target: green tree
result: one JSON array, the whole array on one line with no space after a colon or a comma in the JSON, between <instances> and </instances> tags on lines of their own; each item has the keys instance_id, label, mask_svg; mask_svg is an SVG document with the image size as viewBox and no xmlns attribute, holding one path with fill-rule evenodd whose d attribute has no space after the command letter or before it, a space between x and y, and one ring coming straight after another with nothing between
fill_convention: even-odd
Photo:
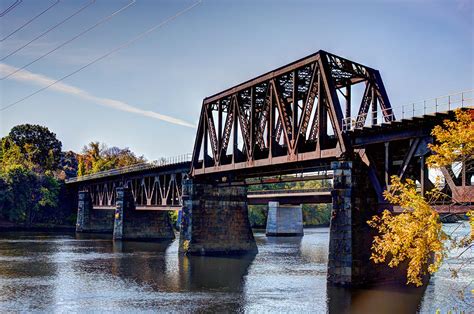
<instances>
[{"instance_id":1,"label":"green tree","mask_svg":"<svg viewBox=\"0 0 474 314\"><path fill-rule=\"evenodd\" d=\"M19 149L24 159L28 162L30 167L34 167L36 172L53 171L57 169L61 156L61 150L62 144L56 137L56 135L47 128L39 125L24 124L13 127L7 136L9 140L5 142L6 147L2 147L5 154L5 149L8 151L12 146L12 144L16 145Z\"/></svg>"},{"instance_id":2,"label":"green tree","mask_svg":"<svg viewBox=\"0 0 474 314\"><path fill-rule=\"evenodd\" d=\"M15 166L9 168L7 172L3 174L4 182L9 186L2 191L6 197L6 203L2 209L2 215L10 221L24 223L28 226L32 225L42 213L42 211L49 207L56 207L60 187L58 182L54 178L47 176L37 174L21 166Z\"/></svg>"},{"instance_id":3,"label":"green tree","mask_svg":"<svg viewBox=\"0 0 474 314\"><path fill-rule=\"evenodd\" d=\"M1 155L0 164L0 173L7 172L11 167L20 166L26 167L30 168L31 166L25 156L21 151L20 147L14 143L10 137L7 136L1 139L1 146L0 150L1 152L0 157Z\"/></svg>"},{"instance_id":4,"label":"green tree","mask_svg":"<svg viewBox=\"0 0 474 314\"><path fill-rule=\"evenodd\" d=\"M56 135L43 126L25 124L13 127L7 136L1 139L0 146L0 216L10 221L25 224L29 226L37 222L45 222L46 218L54 220L58 217L65 216L60 212L68 210L59 206L58 199L62 184L57 180L66 178L65 169L72 164L65 162L64 167L58 163L62 158L61 147L61 142L56 139Z\"/></svg>"}]
</instances>

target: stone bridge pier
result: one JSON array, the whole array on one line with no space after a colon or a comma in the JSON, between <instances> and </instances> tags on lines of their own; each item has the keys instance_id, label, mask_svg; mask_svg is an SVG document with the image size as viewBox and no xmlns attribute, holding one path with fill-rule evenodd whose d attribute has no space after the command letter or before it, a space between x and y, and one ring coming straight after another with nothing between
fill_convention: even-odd
<instances>
[{"instance_id":1,"label":"stone bridge pier","mask_svg":"<svg viewBox=\"0 0 474 314\"><path fill-rule=\"evenodd\" d=\"M78 194L78 207L76 228L76 232L104 233L112 233L114 229L114 215L113 211L109 210L101 209L94 209L93 206L90 192L86 191L79 191Z\"/></svg>"},{"instance_id":2,"label":"stone bridge pier","mask_svg":"<svg viewBox=\"0 0 474 314\"><path fill-rule=\"evenodd\" d=\"M174 231L167 211L145 210L137 210L135 204L133 196L129 188L120 187L116 189L117 199L114 220L113 240L170 240L175 238Z\"/></svg>"},{"instance_id":3,"label":"stone bridge pier","mask_svg":"<svg viewBox=\"0 0 474 314\"><path fill-rule=\"evenodd\" d=\"M368 166L359 159L355 158L351 161L342 161L332 162L331 166L334 172L334 188L332 192L333 206L331 214L328 267L328 283L343 286L357 286L375 283L381 279L385 280L389 278L399 282L403 274L380 264L376 264L370 259L372 242L376 233L366 222L378 213L379 203L370 178Z\"/></svg>"},{"instance_id":4,"label":"stone bridge pier","mask_svg":"<svg viewBox=\"0 0 474 314\"><path fill-rule=\"evenodd\" d=\"M129 188L119 187L115 189L117 197L115 210L111 209L97 209L93 208L90 192L84 191L79 192L78 197L78 212L76 228L76 232L83 233L108 233L113 235L113 240L170 240L175 238L174 231L167 211L153 210L137 210L135 204L132 193Z\"/></svg>"},{"instance_id":5,"label":"stone bridge pier","mask_svg":"<svg viewBox=\"0 0 474 314\"><path fill-rule=\"evenodd\" d=\"M211 255L257 253L257 248L248 217L247 188L243 185L233 185L223 186L212 183L195 181L188 179L183 184L183 203L179 252L194 255Z\"/></svg>"}]
</instances>

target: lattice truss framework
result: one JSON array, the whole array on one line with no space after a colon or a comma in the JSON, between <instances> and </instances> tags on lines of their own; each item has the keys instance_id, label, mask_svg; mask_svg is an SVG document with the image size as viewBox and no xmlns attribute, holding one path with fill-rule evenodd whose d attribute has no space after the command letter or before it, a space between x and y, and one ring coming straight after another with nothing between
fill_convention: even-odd
<instances>
[{"instance_id":1,"label":"lattice truss framework","mask_svg":"<svg viewBox=\"0 0 474 314\"><path fill-rule=\"evenodd\" d=\"M345 102L345 116L351 116L351 86L358 84L365 84L365 89L359 106L356 124L363 127L372 105L372 119L377 119L377 106L385 121L395 120L379 71L323 51L319 52L203 100L194 150L192 167L194 175L205 173L206 168L217 168L223 171L231 169L237 163L246 163L247 168L259 160L258 165L270 164L275 157L286 156L285 162L340 155L349 149L350 144L342 131L343 111L338 95L342 95Z\"/></svg>"},{"instance_id":2,"label":"lattice truss framework","mask_svg":"<svg viewBox=\"0 0 474 314\"><path fill-rule=\"evenodd\" d=\"M181 206L182 184L183 178L187 174L173 173L171 174L151 175L132 178L128 178L124 180L119 180L100 182L94 182L83 185L82 189L90 192L94 208L107 207L116 207L116 187L128 187L132 194L137 208L149 208L170 207Z\"/></svg>"}]
</instances>

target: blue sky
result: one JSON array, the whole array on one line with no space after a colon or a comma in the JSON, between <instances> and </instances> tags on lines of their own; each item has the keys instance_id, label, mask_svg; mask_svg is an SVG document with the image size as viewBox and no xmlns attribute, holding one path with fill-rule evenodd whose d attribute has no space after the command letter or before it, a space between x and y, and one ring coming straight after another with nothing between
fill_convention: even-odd
<instances>
[{"instance_id":1,"label":"blue sky","mask_svg":"<svg viewBox=\"0 0 474 314\"><path fill-rule=\"evenodd\" d=\"M202 99L255 76L322 49L380 70L393 106L417 100L474 88L474 14L473 1L222 1L204 0L200 5L137 42L65 80L64 84L40 93L0 113L0 136L6 135L12 126L23 123L43 124L58 135L65 150L79 151L85 143L97 140L114 146L127 147L149 159L191 152L196 130L188 125L197 125ZM27 68L25 72L0 81L0 108L5 106L35 91L48 82L68 74L177 12L191 5L194 1L164 1L138 0L134 4L97 28ZM97 0L92 5L67 22L21 51L0 62L0 71L2 75L33 60L127 4L129 0ZM84 6L89 0L63 0L22 30L0 43L0 59ZM56 0L23 0L20 5L0 19L0 34L3 38ZM0 11L8 7L15 0L0 0ZM155 114L166 115L165 121Z\"/></svg>"}]
</instances>

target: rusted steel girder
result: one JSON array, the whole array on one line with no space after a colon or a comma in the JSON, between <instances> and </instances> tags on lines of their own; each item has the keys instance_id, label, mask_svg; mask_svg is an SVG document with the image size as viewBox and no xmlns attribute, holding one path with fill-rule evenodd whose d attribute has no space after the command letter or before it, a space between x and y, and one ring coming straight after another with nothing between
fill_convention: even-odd
<instances>
[{"instance_id":1,"label":"rusted steel girder","mask_svg":"<svg viewBox=\"0 0 474 314\"><path fill-rule=\"evenodd\" d=\"M366 84L366 94L362 99L358 111L362 116L357 123L364 123L370 106L379 106L385 121L393 121L394 117L382 80L378 71L371 68L323 51L311 55L219 93L204 99L195 142L191 170L192 176L201 176L207 174L221 175L245 168L249 176L258 174L259 169L265 168L282 169L293 163L301 162L314 164L320 161L326 163L352 150L351 143L346 135L342 131L343 112L350 113L351 103L351 87L356 84ZM342 109L338 94L344 95L346 108Z\"/></svg>"}]
</instances>

